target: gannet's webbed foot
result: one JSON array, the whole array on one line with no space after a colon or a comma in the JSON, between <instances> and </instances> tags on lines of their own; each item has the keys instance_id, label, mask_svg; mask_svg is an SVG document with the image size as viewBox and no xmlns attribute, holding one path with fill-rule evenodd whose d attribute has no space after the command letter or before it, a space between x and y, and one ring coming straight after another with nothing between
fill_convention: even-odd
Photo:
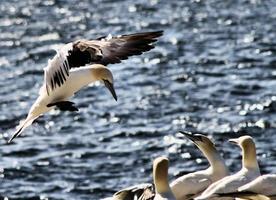
<instances>
[{"instance_id":1,"label":"gannet's webbed foot","mask_svg":"<svg viewBox=\"0 0 276 200\"><path fill-rule=\"evenodd\" d=\"M78 108L73 104L75 104L74 102L66 101L61 101L59 102L51 103L46 106L49 107L55 106L62 111L78 111Z\"/></svg>"}]
</instances>

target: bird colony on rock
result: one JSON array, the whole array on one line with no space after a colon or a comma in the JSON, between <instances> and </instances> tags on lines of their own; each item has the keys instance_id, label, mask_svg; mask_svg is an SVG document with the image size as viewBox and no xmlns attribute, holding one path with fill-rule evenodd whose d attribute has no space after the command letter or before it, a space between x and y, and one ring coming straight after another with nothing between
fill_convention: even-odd
<instances>
[{"instance_id":1,"label":"bird colony on rock","mask_svg":"<svg viewBox=\"0 0 276 200\"><path fill-rule=\"evenodd\" d=\"M129 187L119 191L105 200L184 200L193 199L197 200L214 199L246 199L259 200L276 199L276 175L271 174L261 175L256 156L256 148L253 139L249 136L242 136L236 139L230 139L229 141L239 146L242 151L242 167L240 171L231 175L222 157L215 147L214 143L207 137L201 134L195 134L184 132L180 132L196 145L207 159L210 165L207 169L184 175L174 180L170 183L168 177L169 159L165 157L158 157L153 162L153 184L145 183ZM21 134L23 130L32 124L34 120L43 114L55 108L65 111L79 111L74 102L68 101L74 94L92 82L101 81L109 91L117 102L117 95L114 88L114 80L112 72L105 66L109 64L118 63L134 55L139 55L154 48L153 44L164 33L161 31L155 31L111 37L103 37L93 40L80 40L66 44L56 51L56 55L48 61L48 65L44 69L44 82L40 88L39 95L37 99L32 106L25 120L21 122L19 126L9 141L10 142L15 138Z\"/></svg>"}]
</instances>

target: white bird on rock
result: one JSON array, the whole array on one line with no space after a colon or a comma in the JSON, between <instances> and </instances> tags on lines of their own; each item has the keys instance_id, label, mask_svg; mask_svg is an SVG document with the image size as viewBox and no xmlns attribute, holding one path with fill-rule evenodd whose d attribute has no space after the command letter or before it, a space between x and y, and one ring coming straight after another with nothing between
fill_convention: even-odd
<instances>
[{"instance_id":1,"label":"white bird on rock","mask_svg":"<svg viewBox=\"0 0 276 200\"><path fill-rule=\"evenodd\" d=\"M241 193L249 193L247 192L264 195L272 199L276 199L276 174L267 174L258 177L252 181L238 188L238 191Z\"/></svg>"},{"instance_id":2,"label":"white bird on rock","mask_svg":"<svg viewBox=\"0 0 276 200\"><path fill-rule=\"evenodd\" d=\"M20 135L25 128L31 125L36 118L56 107L63 111L77 111L77 109L73 102L67 100L82 88L93 82L98 81L102 82L111 92L115 100L118 100L113 85L113 77L111 71L105 66L108 64L119 63L130 56L139 55L154 48L153 43L162 35L163 31L157 31L155 32L148 32L125 35L114 37L102 37L95 40L80 40L66 44L59 49L53 59L49 60L46 68L44 68L44 82L39 92L39 96L31 108L25 120L20 125L9 141L10 142L16 137Z\"/></svg>"},{"instance_id":3,"label":"white bird on rock","mask_svg":"<svg viewBox=\"0 0 276 200\"><path fill-rule=\"evenodd\" d=\"M171 189L177 200L184 200L194 198L199 195L211 184L228 175L229 174L228 169L223 159L215 147L214 143L207 137L201 134L192 134L188 132L179 131L183 134L195 144L202 152L208 160L210 165L207 169L198 171L184 175L180 177L173 181L170 185Z\"/></svg>"},{"instance_id":4,"label":"white bird on rock","mask_svg":"<svg viewBox=\"0 0 276 200\"><path fill-rule=\"evenodd\" d=\"M169 186L168 177L169 160L165 157L157 157L153 162L153 176L154 186L151 184L146 183L133 186L124 189L117 192L111 197L103 199L104 200L176 200Z\"/></svg>"},{"instance_id":5,"label":"white bird on rock","mask_svg":"<svg viewBox=\"0 0 276 200\"><path fill-rule=\"evenodd\" d=\"M241 200L276 200L276 174L267 174L258 177L252 181L238 188L238 191L232 193L226 194L226 196L230 196L236 199Z\"/></svg>"},{"instance_id":6,"label":"white bird on rock","mask_svg":"<svg viewBox=\"0 0 276 200\"><path fill-rule=\"evenodd\" d=\"M155 197L154 196L153 200L176 200L175 196L173 194L169 185L168 178L168 174L169 162L168 158L164 157L158 157L160 158L156 158L153 163L153 179L156 192Z\"/></svg>"},{"instance_id":7,"label":"white bird on rock","mask_svg":"<svg viewBox=\"0 0 276 200\"><path fill-rule=\"evenodd\" d=\"M256 149L255 144L251 136L243 136L236 139L230 139L229 141L240 146L242 150L242 168L240 171L233 175L227 176L220 180L210 185L201 195L194 199L198 200L202 200L211 199L215 197L219 197L220 195L224 196L229 193L237 192L239 187L250 182L259 176L260 176L260 172L259 167L256 156Z\"/></svg>"}]
</instances>

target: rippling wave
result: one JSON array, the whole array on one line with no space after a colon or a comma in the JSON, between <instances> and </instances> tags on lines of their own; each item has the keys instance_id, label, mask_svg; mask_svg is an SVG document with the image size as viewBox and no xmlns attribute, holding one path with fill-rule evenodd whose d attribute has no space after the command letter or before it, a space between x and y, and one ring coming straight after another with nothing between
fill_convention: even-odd
<instances>
[{"instance_id":1,"label":"rippling wave","mask_svg":"<svg viewBox=\"0 0 276 200\"><path fill-rule=\"evenodd\" d=\"M227 1L207 0L168 1L162 0L138 0L134 2L129 0L112 1L108 0L67 0L13 0L0 2L0 105L1 109L0 122L0 199L28 200L39 199L97 199L109 196L116 191L127 186L144 182L151 182L151 164L154 157L161 155L168 155L171 162L170 179L206 167L207 162L196 148L184 138L177 134L177 130L199 131L209 135L215 140L232 172L237 171L241 165L239 149L226 142L229 138L247 134L252 135L256 141L258 158L263 173L276 173L276 134L276 70L276 37L275 33L276 21L276 2L272 0L239 0ZM52 49L64 43L81 38L93 39L110 33L114 35L151 30L165 30L164 36L156 44L156 48L140 56L132 57L121 64L109 66L114 74L116 88L119 100L115 102L108 92L100 86L91 86L79 92L73 99L81 110L77 113L53 111L40 118L11 145L6 142L35 99L43 79L43 68L54 53Z\"/></svg>"}]
</instances>

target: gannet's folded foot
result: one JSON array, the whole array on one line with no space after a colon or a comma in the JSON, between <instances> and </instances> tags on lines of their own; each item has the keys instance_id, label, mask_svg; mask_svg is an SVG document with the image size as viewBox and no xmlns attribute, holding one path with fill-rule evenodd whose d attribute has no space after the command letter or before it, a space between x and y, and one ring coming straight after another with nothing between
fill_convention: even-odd
<instances>
[{"instance_id":1,"label":"gannet's folded foot","mask_svg":"<svg viewBox=\"0 0 276 200\"><path fill-rule=\"evenodd\" d=\"M73 104L75 104L74 102L66 101L61 101L59 102L51 103L46 106L49 107L55 106L62 111L78 111L78 108Z\"/></svg>"}]
</instances>

